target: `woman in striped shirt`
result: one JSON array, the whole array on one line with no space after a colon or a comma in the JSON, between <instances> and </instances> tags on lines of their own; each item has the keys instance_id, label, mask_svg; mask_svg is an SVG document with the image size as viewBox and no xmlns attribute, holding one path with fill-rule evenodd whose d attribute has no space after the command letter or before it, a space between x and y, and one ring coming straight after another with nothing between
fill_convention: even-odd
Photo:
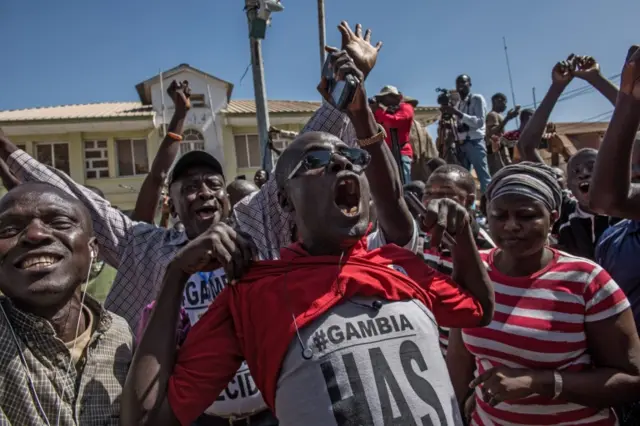
<instances>
[{"instance_id":1,"label":"woman in striped shirt","mask_svg":"<svg viewBox=\"0 0 640 426\"><path fill-rule=\"evenodd\" d=\"M561 202L561 192L551 170L545 164L522 163L505 167L497 173L487 191L489 228L498 248L484 252L483 257L495 287L496 310L492 323L484 328L451 331L447 361L458 399L467 409L468 419L472 425L614 425L618 422L610 407L640 399L640 343L627 299L605 270L588 260L572 256L548 247L546 241Z\"/></svg>"}]
</instances>

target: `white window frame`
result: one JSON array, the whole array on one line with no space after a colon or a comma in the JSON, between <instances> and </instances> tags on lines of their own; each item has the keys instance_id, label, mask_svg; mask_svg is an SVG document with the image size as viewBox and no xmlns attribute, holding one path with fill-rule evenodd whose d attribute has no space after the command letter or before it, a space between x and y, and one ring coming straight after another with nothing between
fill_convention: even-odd
<instances>
[{"instance_id":1,"label":"white window frame","mask_svg":"<svg viewBox=\"0 0 640 426\"><path fill-rule=\"evenodd\" d=\"M93 139L89 140L83 140L83 157L85 169L85 179L93 179L110 178L109 164L108 141L105 139ZM105 157L95 158L86 158L87 149L92 152L98 151L107 155ZM93 161L107 161L107 167L102 167L98 168L88 167L87 163L93 164ZM86 145L87 142L94 142L94 148L87 148ZM106 146L103 148L98 148L97 144L100 142L104 142ZM96 177L89 177L87 173L91 171L96 173ZM100 176L100 172L104 171L106 170L108 176Z\"/></svg>"},{"instance_id":2,"label":"white window frame","mask_svg":"<svg viewBox=\"0 0 640 426\"><path fill-rule=\"evenodd\" d=\"M189 152L199 150L204 151L206 146L204 137L203 133L196 129L187 129L183 131L183 139L180 143L180 154L183 155ZM198 134L193 136L199 136L199 139L186 139L193 134ZM201 144L202 146L201 148L194 145Z\"/></svg>"},{"instance_id":3,"label":"white window frame","mask_svg":"<svg viewBox=\"0 0 640 426\"><path fill-rule=\"evenodd\" d=\"M38 147L41 146L46 146L44 145L50 146L51 152L52 163L54 163L50 166L56 169L62 171L65 173L70 173L70 170L66 171L57 168L55 163L56 161L54 153L54 145L67 145L67 152L68 156L67 160L69 163L69 169L71 168L70 159L71 154L69 145L69 142L59 141L54 142L34 142L33 147L34 158L38 158Z\"/></svg>"},{"instance_id":4,"label":"white window frame","mask_svg":"<svg viewBox=\"0 0 640 426\"><path fill-rule=\"evenodd\" d=\"M244 145L248 163L247 167L241 167L238 163L238 157L236 153L236 169L253 169L262 167L262 157L259 159L260 164L256 165L251 165L251 158L250 151L248 143L248 136L255 136L258 140L259 144L259 135L254 133L249 133L245 134L234 134L234 149L235 147L235 137L244 137ZM261 154L260 158L262 156L262 152Z\"/></svg>"},{"instance_id":5,"label":"white window frame","mask_svg":"<svg viewBox=\"0 0 640 426\"><path fill-rule=\"evenodd\" d=\"M118 138L114 140L116 155L117 177L127 178L130 177L143 176L149 173L136 173L136 166L134 146L133 142L138 140L142 140L145 142L145 146L147 159L147 168L150 169L149 162L149 155L148 146L146 138ZM120 159L118 141L128 141L131 153L133 174L129 175L121 175L120 170Z\"/></svg>"}]
</instances>

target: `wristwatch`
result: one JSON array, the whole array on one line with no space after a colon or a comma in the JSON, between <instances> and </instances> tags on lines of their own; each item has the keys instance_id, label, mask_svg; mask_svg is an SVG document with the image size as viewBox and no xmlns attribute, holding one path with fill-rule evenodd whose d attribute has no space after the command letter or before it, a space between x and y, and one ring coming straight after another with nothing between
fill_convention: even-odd
<instances>
[{"instance_id":1,"label":"wristwatch","mask_svg":"<svg viewBox=\"0 0 640 426\"><path fill-rule=\"evenodd\" d=\"M364 147L372 145L378 143L382 141L386 138L386 132L384 128L379 124L378 125L378 133L371 137L366 139L360 139L359 138L358 143L360 147Z\"/></svg>"}]
</instances>

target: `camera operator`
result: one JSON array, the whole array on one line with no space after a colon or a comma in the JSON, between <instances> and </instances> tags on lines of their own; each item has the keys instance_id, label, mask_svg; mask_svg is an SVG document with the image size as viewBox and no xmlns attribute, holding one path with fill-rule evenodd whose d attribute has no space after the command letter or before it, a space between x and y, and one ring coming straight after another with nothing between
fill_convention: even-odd
<instances>
[{"instance_id":1,"label":"camera operator","mask_svg":"<svg viewBox=\"0 0 640 426\"><path fill-rule=\"evenodd\" d=\"M371 108L378 123L383 126L386 132L386 141L393 153L393 149L390 129L397 129L398 140L402 164L403 182L411 182L411 167L413 155L413 149L410 143L410 134L414 118L414 109L412 105L403 101L403 96L396 87L390 86L385 86L378 95L374 96L371 100Z\"/></svg>"},{"instance_id":2,"label":"camera operator","mask_svg":"<svg viewBox=\"0 0 640 426\"><path fill-rule=\"evenodd\" d=\"M442 106L440 111L444 114L450 114L456 119L458 139L458 154L460 162L469 170L472 165L480 182L483 194L491 180L487 159L487 151L485 143L485 118L487 111L485 99L480 95L471 93L471 78L464 74L457 77L456 82L456 89L461 99L453 106Z\"/></svg>"}]
</instances>

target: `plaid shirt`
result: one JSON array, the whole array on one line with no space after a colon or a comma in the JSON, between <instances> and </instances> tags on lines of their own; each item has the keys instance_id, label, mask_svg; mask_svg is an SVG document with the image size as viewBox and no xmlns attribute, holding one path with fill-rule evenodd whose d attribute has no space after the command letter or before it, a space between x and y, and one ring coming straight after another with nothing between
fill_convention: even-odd
<instances>
[{"instance_id":1,"label":"plaid shirt","mask_svg":"<svg viewBox=\"0 0 640 426\"><path fill-rule=\"evenodd\" d=\"M23 151L17 150L9 157L7 164L16 177L23 182L44 182L61 189L79 199L88 209L91 214L95 236L100 250L100 258L118 270L117 275L105 303L106 309L123 317L129 324L132 330L137 329L137 323L144 307L153 300L162 282L166 267L180 248L186 244L188 240L185 233L172 228L168 229L141 222L135 222L123 213L111 206L109 202L74 181L64 173L41 164Z\"/></svg>"},{"instance_id":2,"label":"plaid shirt","mask_svg":"<svg viewBox=\"0 0 640 426\"><path fill-rule=\"evenodd\" d=\"M40 163L21 150L17 150L7 159L7 164L14 175L23 182L44 182L64 190L79 199L89 210L100 251L100 257L116 269L118 273L105 303L106 309L123 317L135 331L143 308L153 301L161 285L167 265L172 260L179 249L188 242L186 234L175 229L168 229L141 222L135 222L114 207L106 200L80 185L64 173ZM277 201L277 189L273 177L250 202L246 199L234 208L236 222L241 229L251 235L259 251L259 259L277 258L280 247L288 245L291 237L292 215L282 212ZM302 132L322 131L334 134L351 146L357 145L355 130L347 116L331 106L325 103L312 117Z\"/></svg>"},{"instance_id":3,"label":"plaid shirt","mask_svg":"<svg viewBox=\"0 0 640 426\"><path fill-rule=\"evenodd\" d=\"M17 309L8 298L1 297L0 301L15 332L38 398L51 425L77 425L88 426L119 425L120 398L132 357L133 334L124 320L105 311L98 302L87 296L85 300L87 307L96 314L96 329L81 361L67 373L71 355L63 342L56 337L53 327L45 320ZM0 424L25 425L41 425L46 424L39 410L11 330L4 317L0 314L0 412ZM61 420L57 424L59 410Z\"/></svg>"}]
</instances>

